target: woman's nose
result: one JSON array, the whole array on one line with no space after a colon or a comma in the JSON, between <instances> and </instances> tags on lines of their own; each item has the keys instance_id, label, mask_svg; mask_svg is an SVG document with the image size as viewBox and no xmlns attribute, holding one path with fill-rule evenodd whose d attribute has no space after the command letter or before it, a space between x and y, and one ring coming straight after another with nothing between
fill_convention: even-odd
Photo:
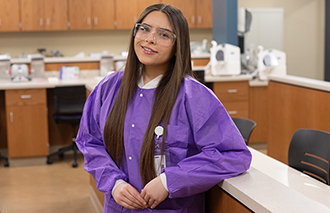
<instances>
[{"instance_id":1,"label":"woman's nose","mask_svg":"<svg viewBox=\"0 0 330 213\"><path fill-rule=\"evenodd\" d=\"M156 41L156 40L153 32L150 32L150 33L145 40L145 41L149 43L150 42L154 43L155 45Z\"/></svg>"}]
</instances>

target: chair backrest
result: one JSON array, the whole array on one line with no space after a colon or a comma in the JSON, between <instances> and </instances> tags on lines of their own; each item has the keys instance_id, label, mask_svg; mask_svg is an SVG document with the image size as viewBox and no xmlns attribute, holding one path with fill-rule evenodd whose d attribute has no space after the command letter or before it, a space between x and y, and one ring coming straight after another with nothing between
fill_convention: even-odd
<instances>
[{"instance_id":1,"label":"chair backrest","mask_svg":"<svg viewBox=\"0 0 330 213\"><path fill-rule=\"evenodd\" d=\"M56 113L71 113L82 112L86 98L86 90L85 86L59 86L54 88L54 106Z\"/></svg>"},{"instance_id":2,"label":"chair backrest","mask_svg":"<svg viewBox=\"0 0 330 213\"><path fill-rule=\"evenodd\" d=\"M309 129L298 129L294 134L291 140L289 148L288 157L288 165L325 183L330 185L329 177L329 173L330 167L329 168L330 156L330 133L322 131Z\"/></svg>"},{"instance_id":3,"label":"chair backrest","mask_svg":"<svg viewBox=\"0 0 330 213\"><path fill-rule=\"evenodd\" d=\"M256 125L256 122L252 120L243 118L232 118L237 127L242 135L247 145L248 145L251 134Z\"/></svg>"}]
</instances>

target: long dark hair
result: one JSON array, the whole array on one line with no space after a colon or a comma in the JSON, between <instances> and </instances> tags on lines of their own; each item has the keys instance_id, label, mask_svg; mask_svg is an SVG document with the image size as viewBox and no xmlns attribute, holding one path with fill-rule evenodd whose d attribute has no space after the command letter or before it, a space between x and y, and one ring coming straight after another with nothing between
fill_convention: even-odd
<instances>
[{"instance_id":1,"label":"long dark hair","mask_svg":"<svg viewBox=\"0 0 330 213\"><path fill-rule=\"evenodd\" d=\"M187 21L181 11L175 7L164 4L156 4L148 7L144 10L137 21L137 23L141 23L147 15L154 11L158 11L166 14L176 36L176 41L174 45L175 53L171 59L169 68L160 81L154 96L154 102L149 123L144 136L140 159L140 173L144 185L156 176L156 172L154 166L154 128L163 122L164 128L162 154L164 151L164 146L168 124L173 106L174 106L179 89L183 78L187 75L192 76L191 59L189 32ZM143 66L136 56L134 49L134 35L132 29L128 56L124 73L118 96L108 117L104 129L104 140L108 152L119 168L124 149L124 124L127 108L137 88L137 83L140 76L140 72L138 68Z\"/></svg>"}]
</instances>

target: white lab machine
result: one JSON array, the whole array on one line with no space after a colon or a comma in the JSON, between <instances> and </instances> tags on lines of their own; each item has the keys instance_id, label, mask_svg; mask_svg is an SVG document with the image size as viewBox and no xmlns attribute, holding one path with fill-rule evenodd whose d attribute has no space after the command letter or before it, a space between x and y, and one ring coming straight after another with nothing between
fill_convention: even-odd
<instances>
[{"instance_id":1,"label":"white lab machine","mask_svg":"<svg viewBox=\"0 0 330 213\"><path fill-rule=\"evenodd\" d=\"M259 45L258 60L257 69L259 73L259 79L262 80L268 80L268 75L271 74L287 75L286 60L286 54L280 50L272 49L262 50L264 49L260 46Z\"/></svg>"},{"instance_id":2,"label":"white lab machine","mask_svg":"<svg viewBox=\"0 0 330 213\"><path fill-rule=\"evenodd\" d=\"M27 65L28 64L13 64L11 67L10 74L11 80L14 82L26 82L31 80L31 72Z\"/></svg>"},{"instance_id":3,"label":"white lab machine","mask_svg":"<svg viewBox=\"0 0 330 213\"><path fill-rule=\"evenodd\" d=\"M211 74L214 76L225 75L239 75L241 72L240 51L240 47L225 43L223 44L217 45L216 41L212 41L212 46L210 49L211 56L209 65L211 70Z\"/></svg>"},{"instance_id":4,"label":"white lab machine","mask_svg":"<svg viewBox=\"0 0 330 213\"><path fill-rule=\"evenodd\" d=\"M114 56L112 55L108 55L110 54L106 55L105 54L101 56L100 63L100 76L104 76L103 77L113 72L114 72L114 62L113 60Z\"/></svg>"},{"instance_id":5,"label":"white lab machine","mask_svg":"<svg viewBox=\"0 0 330 213\"><path fill-rule=\"evenodd\" d=\"M44 56L40 54L30 54L32 55L28 55L28 57L31 61L30 65L31 69L31 78L45 78L45 69Z\"/></svg>"},{"instance_id":6,"label":"white lab machine","mask_svg":"<svg viewBox=\"0 0 330 213\"><path fill-rule=\"evenodd\" d=\"M8 55L0 55L0 79L3 80L10 80L10 76L9 74L11 62L10 61L11 57Z\"/></svg>"}]
</instances>

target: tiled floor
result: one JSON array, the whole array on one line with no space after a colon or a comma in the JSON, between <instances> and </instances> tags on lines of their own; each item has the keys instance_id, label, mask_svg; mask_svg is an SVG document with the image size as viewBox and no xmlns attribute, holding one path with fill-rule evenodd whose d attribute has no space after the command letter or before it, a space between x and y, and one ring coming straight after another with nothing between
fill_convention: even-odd
<instances>
[{"instance_id":1,"label":"tiled floor","mask_svg":"<svg viewBox=\"0 0 330 213\"><path fill-rule=\"evenodd\" d=\"M78 168L71 168L72 156L68 155L62 161L56 161L51 165L47 165L15 167L11 167L7 168L3 166L4 161L0 161L0 213L96 213L90 197L89 175L83 168L83 157L79 156L79 164Z\"/></svg>"},{"instance_id":2,"label":"tiled floor","mask_svg":"<svg viewBox=\"0 0 330 213\"><path fill-rule=\"evenodd\" d=\"M24 166L7 168L3 166L4 161L0 161L0 213L95 213L97 212L91 201L91 194L89 180L89 175L83 168L83 157L79 154L78 164L78 168L71 168L72 156L66 155L63 160L54 160L53 165ZM267 150L266 144L261 143L259 144L250 144L251 147L260 151L266 154Z\"/></svg>"}]
</instances>

